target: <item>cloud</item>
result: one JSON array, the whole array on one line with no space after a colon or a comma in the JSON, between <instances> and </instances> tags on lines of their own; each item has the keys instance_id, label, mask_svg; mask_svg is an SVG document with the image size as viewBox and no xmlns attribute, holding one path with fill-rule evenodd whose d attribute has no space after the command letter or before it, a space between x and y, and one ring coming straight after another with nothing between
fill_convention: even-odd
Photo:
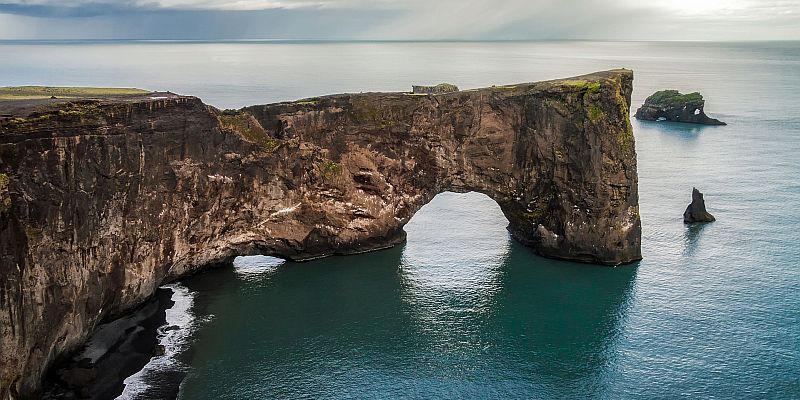
<instances>
[{"instance_id":1,"label":"cloud","mask_svg":"<svg viewBox=\"0 0 800 400\"><path fill-rule=\"evenodd\" d=\"M638 6L606 2L570 0L507 0L500 2L493 0L441 0L414 9L385 26L371 33L382 38L397 35L405 37L446 39L459 38L472 39L490 36L500 39L523 39L532 37L549 39L562 38L586 38L595 37L598 31L607 30L612 27L622 27L619 22L621 18L628 21L628 28L637 25L636 18L649 16L651 12Z\"/></svg>"},{"instance_id":2,"label":"cloud","mask_svg":"<svg viewBox=\"0 0 800 400\"><path fill-rule=\"evenodd\" d=\"M0 38L66 38L64 31L85 38L146 38L231 39L235 38L374 39L564 39L575 38L606 39L699 39L703 40L748 39L800 39L800 0L620 0L344 0L133 0L127 1L95 0L0 0L0 14L26 20L26 29L12 30L10 22L0 26ZM74 18L84 18L80 26L74 26Z\"/></svg>"},{"instance_id":3,"label":"cloud","mask_svg":"<svg viewBox=\"0 0 800 400\"><path fill-rule=\"evenodd\" d=\"M176 10L193 11L203 10L226 11L246 11L280 9L315 8L335 8L347 6L347 2L339 0L140 0L122 1L100 0L0 0L0 12L10 14L60 16L113 15L123 12L143 12Z\"/></svg>"}]
</instances>

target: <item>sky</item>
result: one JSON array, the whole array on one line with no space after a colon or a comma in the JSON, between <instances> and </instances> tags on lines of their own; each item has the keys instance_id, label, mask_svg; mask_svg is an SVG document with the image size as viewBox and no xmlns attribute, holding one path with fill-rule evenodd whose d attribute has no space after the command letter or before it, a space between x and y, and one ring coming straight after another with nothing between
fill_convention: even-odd
<instances>
[{"instance_id":1,"label":"sky","mask_svg":"<svg viewBox=\"0 0 800 400\"><path fill-rule=\"evenodd\" d=\"M538 40L561 39L660 40L800 40L800 0L397 0L96 0L0 0L0 40L41 39L139 39L196 40L271 39L346 40Z\"/></svg>"}]
</instances>

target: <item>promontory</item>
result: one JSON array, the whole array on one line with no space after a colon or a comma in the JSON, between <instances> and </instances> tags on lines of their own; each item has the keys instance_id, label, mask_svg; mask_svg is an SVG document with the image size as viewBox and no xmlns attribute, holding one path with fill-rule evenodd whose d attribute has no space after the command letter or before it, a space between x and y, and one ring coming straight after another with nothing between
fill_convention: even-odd
<instances>
[{"instance_id":1,"label":"promontory","mask_svg":"<svg viewBox=\"0 0 800 400\"><path fill-rule=\"evenodd\" d=\"M46 369L58 358L78 348L99 323L125 312L151 297L158 286L213 265L229 265L235 256L261 254L299 260L387 248L405 240L404 224L438 193L476 191L494 198L507 218L509 234L545 257L609 265L627 263L641 259L636 154L629 114L633 75L630 70L614 70L569 79L468 90L442 94L382 93L343 94L223 111L207 105L197 98L166 93L138 93L0 102L0 399L34 398Z\"/></svg>"}]
</instances>

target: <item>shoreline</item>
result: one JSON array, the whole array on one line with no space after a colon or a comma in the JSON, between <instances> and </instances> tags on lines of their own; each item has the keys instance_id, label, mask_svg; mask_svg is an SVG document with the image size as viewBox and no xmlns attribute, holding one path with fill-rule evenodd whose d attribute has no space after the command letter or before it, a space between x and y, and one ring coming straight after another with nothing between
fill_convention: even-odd
<instances>
[{"instance_id":1,"label":"shoreline","mask_svg":"<svg viewBox=\"0 0 800 400\"><path fill-rule=\"evenodd\" d=\"M175 283L157 288L153 297L130 313L100 325L83 347L69 357L54 364L45 376L42 399L83 399L114 398L121 399L154 398L172 399L177 398L180 385L185 375L184 368L165 368L171 366L180 367L174 357L182 350L182 344L188 333L186 327L193 319L186 313L192 304L192 297L187 288ZM154 369L158 371L158 380L153 382L148 373Z\"/></svg>"},{"instance_id":2,"label":"shoreline","mask_svg":"<svg viewBox=\"0 0 800 400\"><path fill-rule=\"evenodd\" d=\"M195 318L191 310L194 304L195 293L179 282L174 282L161 287L172 289L173 306L165 310L166 323L157 329L158 339L158 345L163 351L155 355L136 373L125 378L123 382L125 386L122 393L116 398L121 400L144 399L177 399L180 391L180 387L186 375L188 368L179 358L187 347L188 339L194 332Z\"/></svg>"}]
</instances>

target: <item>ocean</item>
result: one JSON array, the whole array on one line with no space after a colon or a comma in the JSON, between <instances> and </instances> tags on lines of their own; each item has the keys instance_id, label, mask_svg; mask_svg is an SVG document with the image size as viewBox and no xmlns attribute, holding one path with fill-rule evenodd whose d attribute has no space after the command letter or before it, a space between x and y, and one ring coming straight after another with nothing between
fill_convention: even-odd
<instances>
[{"instance_id":1,"label":"ocean","mask_svg":"<svg viewBox=\"0 0 800 400\"><path fill-rule=\"evenodd\" d=\"M624 66L635 71L632 113L655 90L700 91L707 100L706 113L729 124L711 127L633 120L638 158L643 257L640 263L612 268L543 259L509 237L500 208L484 194L441 193L407 224L408 242L389 250L296 263L265 257L239 257L231 268L213 270L172 285L175 304L166 317L178 329L160 330L160 341L168 350L127 381L123 399L152 398L164 386L180 384L181 399L315 398L320 399L373 398L722 398L800 398L800 71L800 42L709 43L705 42L552 42L0 42L0 85L125 86L195 95L218 108L233 108L339 92L406 91L414 84L454 83L461 89L567 77ZM702 191L716 223L685 226L681 218L694 186Z\"/></svg>"}]
</instances>

